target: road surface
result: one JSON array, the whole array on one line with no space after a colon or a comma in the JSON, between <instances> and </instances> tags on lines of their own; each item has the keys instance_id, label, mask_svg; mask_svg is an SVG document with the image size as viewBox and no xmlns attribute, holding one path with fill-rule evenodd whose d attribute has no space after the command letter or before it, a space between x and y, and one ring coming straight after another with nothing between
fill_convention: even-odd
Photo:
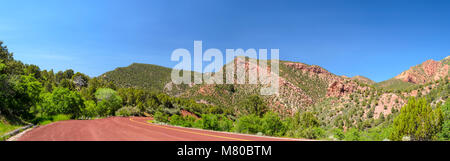
<instances>
[{"instance_id":1,"label":"road surface","mask_svg":"<svg viewBox=\"0 0 450 161\"><path fill-rule=\"evenodd\" d=\"M230 133L179 127L164 125L153 124L146 122L151 118L139 117L109 117L111 118L92 120L74 120L62 121L38 127L24 134L16 140L21 141L295 141L295 139L268 137Z\"/></svg>"}]
</instances>

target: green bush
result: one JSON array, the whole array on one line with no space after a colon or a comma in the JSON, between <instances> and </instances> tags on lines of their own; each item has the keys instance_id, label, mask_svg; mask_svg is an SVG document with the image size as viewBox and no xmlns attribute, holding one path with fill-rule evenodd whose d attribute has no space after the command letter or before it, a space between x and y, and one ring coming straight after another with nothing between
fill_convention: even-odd
<instances>
[{"instance_id":1,"label":"green bush","mask_svg":"<svg viewBox=\"0 0 450 161\"><path fill-rule=\"evenodd\" d=\"M249 114L251 115L247 115L241 116L237 122L236 126L235 128L236 132L242 133L255 134L259 132L263 132L264 130L262 126L262 120L258 116L254 114Z\"/></svg>"},{"instance_id":2,"label":"green bush","mask_svg":"<svg viewBox=\"0 0 450 161\"><path fill-rule=\"evenodd\" d=\"M52 121L56 122L59 121L69 120L73 117L69 114L57 114L59 115L52 116Z\"/></svg>"},{"instance_id":3,"label":"green bush","mask_svg":"<svg viewBox=\"0 0 450 161\"><path fill-rule=\"evenodd\" d=\"M359 131L357 130L359 129L354 128L350 128L345 134L345 140L348 141L357 141L361 140L361 135Z\"/></svg>"},{"instance_id":4,"label":"green bush","mask_svg":"<svg viewBox=\"0 0 450 161\"><path fill-rule=\"evenodd\" d=\"M267 135L274 136L283 136L286 132L286 128L277 113L269 112L265 114L264 115L261 121L262 121L262 127L263 131L262 132Z\"/></svg>"},{"instance_id":5,"label":"green bush","mask_svg":"<svg viewBox=\"0 0 450 161\"><path fill-rule=\"evenodd\" d=\"M78 92L71 91L66 88L58 87L54 89L52 93L43 93L41 96L43 101L38 105L38 110L41 114L49 116L60 114L71 114L75 116L75 117L81 114L82 108L83 110L85 106L83 100Z\"/></svg>"},{"instance_id":6,"label":"green bush","mask_svg":"<svg viewBox=\"0 0 450 161\"><path fill-rule=\"evenodd\" d=\"M157 111L154 115L154 120L158 121L159 122L168 123L169 121L169 115L163 113L158 111L158 113Z\"/></svg>"},{"instance_id":7,"label":"green bush","mask_svg":"<svg viewBox=\"0 0 450 161\"><path fill-rule=\"evenodd\" d=\"M442 127L443 119L443 114L440 107L433 110L427 102L425 98L419 99L411 98L405 106L401 109L400 113L394 120L393 127L393 131L391 134L389 139L394 140L402 140L403 137L409 137L413 140L437 140L437 134L441 131Z\"/></svg>"},{"instance_id":8,"label":"green bush","mask_svg":"<svg viewBox=\"0 0 450 161\"><path fill-rule=\"evenodd\" d=\"M233 121L229 119L225 118L220 120L219 121L219 130L222 131L232 131L233 127Z\"/></svg>"},{"instance_id":9,"label":"green bush","mask_svg":"<svg viewBox=\"0 0 450 161\"><path fill-rule=\"evenodd\" d=\"M333 137L339 140L344 140L345 138L345 136L342 130L340 129L334 129L333 132Z\"/></svg>"},{"instance_id":10,"label":"green bush","mask_svg":"<svg viewBox=\"0 0 450 161\"><path fill-rule=\"evenodd\" d=\"M241 105L245 110L247 114L254 114L260 117L264 116L263 115L267 110L267 106L264 101L260 96L256 95L251 95L242 102L241 101Z\"/></svg>"},{"instance_id":11,"label":"green bush","mask_svg":"<svg viewBox=\"0 0 450 161\"><path fill-rule=\"evenodd\" d=\"M311 127L303 129L300 133L300 135L302 138L315 139L323 138L324 137L326 133L325 130L319 127Z\"/></svg>"},{"instance_id":12,"label":"green bush","mask_svg":"<svg viewBox=\"0 0 450 161\"><path fill-rule=\"evenodd\" d=\"M97 105L97 113L99 116L103 116L114 115L116 111L122 107L122 99L117 93L117 92L112 89L106 88L100 88L95 92L95 96L98 102Z\"/></svg>"},{"instance_id":13,"label":"green bush","mask_svg":"<svg viewBox=\"0 0 450 161\"><path fill-rule=\"evenodd\" d=\"M85 106L85 109L84 107L82 114L83 112L83 116L94 117L100 116L99 115L99 109L98 111L97 106L95 102L91 100L89 100L84 102Z\"/></svg>"},{"instance_id":14,"label":"green bush","mask_svg":"<svg viewBox=\"0 0 450 161\"><path fill-rule=\"evenodd\" d=\"M310 112L305 112L301 113L296 113L291 121L289 128L286 132L288 136L293 137L305 138L310 139L316 139L321 138L325 136L325 130L321 128L320 127L320 122L314 114Z\"/></svg>"},{"instance_id":15,"label":"green bush","mask_svg":"<svg viewBox=\"0 0 450 161\"><path fill-rule=\"evenodd\" d=\"M116 111L115 114L117 116L140 116L140 111L137 107L125 106L127 107L123 107Z\"/></svg>"},{"instance_id":16,"label":"green bush","mask_svg":"<svg viewBox=\"0 0 450 161\"><path fill-rule=\"evenodd\" d=\"M438 133L439 139L440 140L446 140L446 141L450 140L450 98L448 98L443 106L441 106L441 109L443 113L443 121L442 130Z\"/></svg>"},{"instance_id":17,"label":"green bush","mask_svg":"<svg viewBox=\"0 0 450 161\"><path fill-rule=\"evenodd\" d=\"M58 115L54 115L48 116L49 115L42 116L38 116L31 120L31 123L38 125L45 125L50 123L59 121L70 120L72 117L72 115L68 114L56 114Z\"/></svg>"},{"instance_id":18,"label":"green bush","mask_svg":"<svg viewBox=\"0 0 450 161\"><path fill-rule=\"evenodd\" d=\"M185 121L182 116L178 115L172 115L170 118L169 124L173 125L177 125L182 126L184 123L185 125Z\"/></svg>"}]
</instances>

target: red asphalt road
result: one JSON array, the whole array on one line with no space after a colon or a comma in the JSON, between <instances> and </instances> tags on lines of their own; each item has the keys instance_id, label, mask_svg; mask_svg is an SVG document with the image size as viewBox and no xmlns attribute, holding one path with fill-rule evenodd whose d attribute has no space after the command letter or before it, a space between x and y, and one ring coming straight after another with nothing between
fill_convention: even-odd
<instances>
[{"instance_id":1,"label":"red asphalt road","mask_svg":"<svg viewBox=\"0 0 450 161\"><path fill-rule=\"evenodd\" d=\"M19 138L18 141L300 141L295 139L268 137L264 137L252 135L238 134L212 131L163 125L153 124L146 122L151 118L137 117L111 117L111 118L92 120L74 120L62 121L38 127L26 133Z\"/></svg>"}]
</instances>

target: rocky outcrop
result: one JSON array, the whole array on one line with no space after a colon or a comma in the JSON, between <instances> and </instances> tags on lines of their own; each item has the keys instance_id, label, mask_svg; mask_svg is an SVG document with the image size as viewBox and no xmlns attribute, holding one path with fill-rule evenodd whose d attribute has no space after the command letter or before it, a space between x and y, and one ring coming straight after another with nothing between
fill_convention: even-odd
<instances>
[{"instance_id":1,"label":"rocky outcrop","mask_svg":"<svg viewBox=\"0 0 450 161\"><path fill-rule=\"evenodd\" d=\"M346 83L343 81L336 81L332 83L331 83L328 88L327 91L327 97L339 97L344 96L353 92L357 85L353 83Z\"/></svg>"},{"instance_id":2,"label":"rocky outcrop","mask_svg":"<svg viewBox=\"0 0 450 161\"><path fill-rule=\"evenodd\" d=\"M335 75L331 73L319 66L313 65L308 65L301 63L294 63L288 62L290 63L284 63L289 67L291 67L297 70L299 70L305 73L308 73L310 77L317 77L327 82L328 86L326 96L329 97L340 97L345 96L352 93L356 90L358 89L362 89L362 87L352 79L348 79L348 77L344 77Z\"/></svg>"},{"instance_id":3,"label":"rocky outcrop","mask_svg":"<svg viewBox=\"0 0 450 161\"><path fill-rule=\"evenodd\" d=\"M444 63L441 61L428 60L423 63L417 66L413 67L397 76L394 78L401 80L405 82L408 82L416 84L423 84L441 79L449 76L449 65Z\"/></svg>"}]
</instances>

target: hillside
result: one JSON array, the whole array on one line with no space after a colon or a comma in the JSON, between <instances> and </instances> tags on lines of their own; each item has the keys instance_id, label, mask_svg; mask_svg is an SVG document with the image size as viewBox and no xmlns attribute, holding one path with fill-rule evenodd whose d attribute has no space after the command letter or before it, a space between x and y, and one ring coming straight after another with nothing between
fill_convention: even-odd
<instances>
[{"instance_id":1,"label":"hillside","mask_svg":"<svg viewBox=\"0 0 450 161\"><path fill-rule=\"evenodd\" d=\"M363 126L372 127L380 125L383 121L375 121L381 119L392 120L394 114L398 112L402 106L406 104L409 96L420 97L427 96L430 102L434 104L447 98L449 86L447 76L442 72L448 69L448 58L438 62L428 61L423 64L411 68L413 72L409 72L417 78L426 78L419 74L427 74L437 76L436 78L426 79L424 84L417 84L395 78L375 84L372 80L362 76L356 76L352 78L338 76L319 66L287 61L280 61L279 95L262 96L269 109L285 116L291 116L300 111L310 111L316 113L321 122L328 126L346 128ZM175 93L173 86L170 82L170 69L152 65L134 64L125 68L119 68L112 72L105 73L105 77L122 86L136 86L163 91L170 94L177 93L177 96L194 99L199 103L214 105L229 109L239 114L241 110L241 103L250 95L258 95L262 85L238 84L208 84L188 85L184 88L178 88ZM251 66L250 62L235 58L236 65L244 66L247 72ZM422 73L416 72L421 68L427 69ZM115 80L111 79L119 76L123 78ZM144 79L146 78L158 78L156 79ZM430 70L430 66L435 67Z\"/></svg>"},{"instance_id":2,"label":"hillside","mask_svg":"<svg viewBox=\"0 0 450 161\"><path fill-rule=\"evenodd\" d=\"M100 77L112 82L120 87L138 87L147 89L152 90L157 90L162 91L166 83L170 81L170 75L172 70L169 68L148 64L133 63L130 66L117 68L115 70L102 74Z\"/></svg>"},{"instance_id":3,"label":"hillside","mask_svg":"<svg viewBox=\"0 0 450 161\"><path fill-rule=\"evenodd\" d=\"M308 65L303 63L299 63L286 61L280 61L279 95L263 96L267 104L272 110L282 114L292 115L297 111L301 111L306 110L313 105L318 103L330 97L343 97L359 90L367 90L368 88L353 80L349 80L333 74L317 65ZM221 85L215 84L211 85L203 84L195 86L187 91L182 95L183 97L194 98L200 102L233 108L235 111L239 111L239 103L245 99L248 95L259 94L262 85L236 84ZM247 71L251 65L247 62L235 58L235 63L240 66L245 66Z\"/></svg>"},{"instance_id":4,"label":"hillside","mask_svg":"<svg viewBox=\"0 0 450 161\"><path fill-rule=\"evenodd\" d=\"M450 56L449 56L440 61L428 60L405 71L395 77L388 80L377 83L376 86L382 88L390 90L405 90L414 88L418 86L418 85L422 85L427 83L431 83L438 80L449 77L449 70Z\"/></svg>"},{"instance_id":5,"label":"hillside","mask_svg":"<svg viewBox=\"0 0 450 161\"><path fill-rule=\"evenodd\" d=\"M448 57L440 61L430 60L428 60L419 65L412 67L408 70L393 78L396 79L404 81L402 82L407 82L415 84L423 84L441 79L441 78L450 76L449 75L449 59Z\"/></svg>"},{"instance_id":6,"label":"hillside","mask_svg":"<svg viewBox=\"0 0 450 161\"><path fill-rule=\"evenodd\" d=\"M191 85L176 85L176 86L171 83L171 75L172 69L156 65L148 64L134 63L129 66L117 68L115 70L107 72L98 77L104 78L105 80L113 82L117 86L121 88L141 88L146 90L162 92L166 89L171 89L170 91L166 91L167 93L175 95L180 94L177 92L183 91Z\"/></svg>"},{"instance_id":7,"label":"hillside","mask_svg":"<svg viewBox=\"0 0 450 161\"><path fill-rule=\"evenodd\" d=\"M363 76L358 75L353 77L350 79L358 81L362 83L369 84L367 85L372 85L376 83L377 82L375 82L372 80L368 78Z\"/></svg>"}]
</instances>

